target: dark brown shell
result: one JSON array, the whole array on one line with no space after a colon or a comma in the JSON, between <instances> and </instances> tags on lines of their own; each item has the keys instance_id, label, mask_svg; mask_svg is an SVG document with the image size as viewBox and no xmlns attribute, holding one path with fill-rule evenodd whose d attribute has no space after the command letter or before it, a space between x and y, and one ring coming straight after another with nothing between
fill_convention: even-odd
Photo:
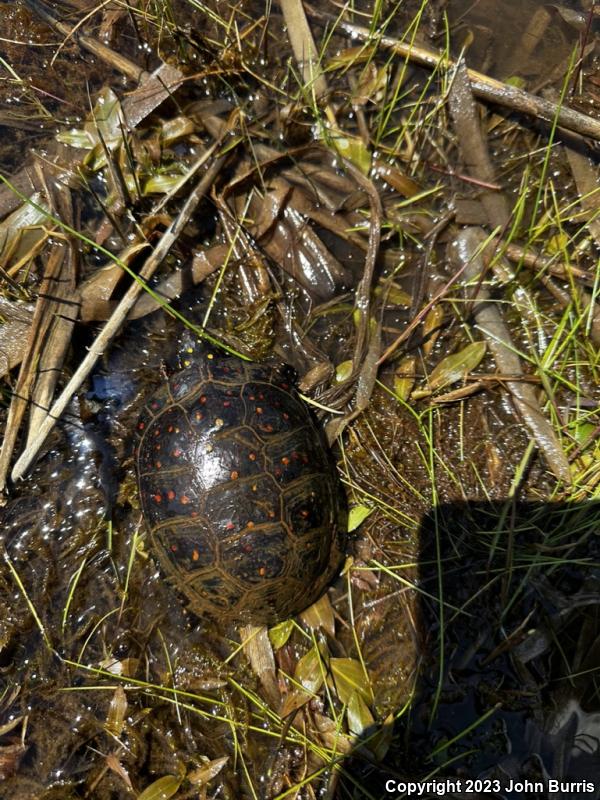
<instances>
[{"instance_id":1,"label":"dark brown shell","mask_svg":"<svg viewBox=\"0 0 600 800\"><path fill-rule=\"evenodd\" d=\"M337 472L319 426L288 380L284 369L248 364L236 359L210 356L178 373L149 401L138 423L137 473L141 505L154 551L166 576L188 599L193 612L231 620L270 624L298 613L317 600L340 568L345 527L345 506Z\"/></svg>"}]
</instances>

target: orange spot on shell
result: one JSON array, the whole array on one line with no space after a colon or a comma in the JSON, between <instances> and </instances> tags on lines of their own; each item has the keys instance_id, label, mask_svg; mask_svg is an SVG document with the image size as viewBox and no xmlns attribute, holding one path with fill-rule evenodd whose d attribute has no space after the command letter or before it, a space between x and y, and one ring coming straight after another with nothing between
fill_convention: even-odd
<instances>
[{"instance_id":1,"label":"orange spot on shell","mask_svg":"<svg viewBox=\"0 0 600 800\"><path fill-rule=\"evenodd\" d=\"M167 493L167 499L170 500L174 500L176 495L175 491L173 490L169 490Z\"/></svg>"},{"instance_id":2,"label":"orange spot on shell","mask_svg":"<svg viewBox=\"0 0 600 800\"><path fill-rule=\"evenodd\" d=\"M262 566L258 569L258 573L260 576L264 576L266 573L266 567L264 566Z\"/></svg>"},{"instance_id":3,"label":"orange spot on shell","mask_svg":"<svg viewBox=\"0 0 600 800\"><path fill-rule=\"evenodd\" d=\"M191 502L190 499L187 495L182 495L180 499L180 502L184 505L186 505L190 503Z\"/></svg>"},{"instance_id":4,"label":"orange spot on shell","mask_svg":"<svg viewBox=\"0 0 600 800\"><path fill-rule=\"evenodd\" d=\"M152 499L157 503L161 503L162 501L162 495L159 493L155 493L157 494L152 495Z\"/></svg>"},{"instance_id":5,"label":"orange spot on shell","mask_svg":"<svg viewBox=\"0 0 600 800\"><path fill-rule=\"evenodd\" d=\"M255 409L257 414L260 415L263 413L263 408L261 407L256 407L256 409Z\"/></svg>"},{"instance_id":6,"label":"orange spot on shell","mask_svg":"<svg viewBox=\"0 0 600 800\"><path fill-rule=\"evenodd\" d=\"M246 527L250 529L254 528L255 527L255 523L252 521L248 521Z\"/></svg>"},{"instance_id":7,"label":"orange spot on shell","mask_svg":"<svg viewBox=\"0 0 600 800\"><path fill-rule=\"evenodd\" d=\"M230 476L231 480L237 480L239 476L239 473L235 470L231 472Z\"/></svg>"},{"instance_id":8,"label":"orange spot on shell","mask_svg":"<svg viewBox=\"0 0 600 800\"><path fill-rule=\"evenodd\" d=\"M198 561L200 557L200 555L197 549L194 549L192 553L192 560L194 561Z\"/></svg>"},{"instance_id":9,"label":"orange spot on shell","mask_svg":"<svg viewBox=\"0 0 600 800\"><path fill-rule=\"evenodd\" d=\"M179 448L175 448L172 452L173 457L177 458L181 456L182 452L183 451Z\"/></svg>"},{"instance_id":10,"label":"orange spot on shell","mask_svg":"<svg viewBox=\"0 0 600 800\"><path fill-rule=\"evenodd\" d=\"M248 457L250 459L248 460L255 461L256 459L256 454L252 452L253 453L250 453Z\"/></svg>"},{"instance_id":11,"label":"orange spot on shell","mask_svg":"<svg viewBox=\"0 0 600 800\"><path fill-rule=\"evenodd\" d=\"M285 456L281 458L281 463L285 465L285 466L289 465L290 461L291 460L287 457Z\"/></svg>"}]
</instances>

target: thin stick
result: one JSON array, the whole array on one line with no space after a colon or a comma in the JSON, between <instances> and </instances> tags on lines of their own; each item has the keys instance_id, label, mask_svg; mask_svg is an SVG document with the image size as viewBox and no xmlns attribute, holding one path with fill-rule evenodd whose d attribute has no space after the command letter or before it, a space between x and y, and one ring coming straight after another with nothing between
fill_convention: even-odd
<instances>
[{"instance_id":1,"label":"thin stick","mask_svg":"<svg viewBox=\"0 0 600 800\"><path fill-rule=\"evenodd\" d=\"M480 281L486 270L484 255L487 247L489 257L493 257L493 243L481 228L472 227L461 230L455 238L449 248L450 257L456 264L467 267L464 273L465 282L477 282L476 294L471 298L474 303L473 314L476 320L476 326L483 334L493 355L500 374L522 374L521 360L517 349L512 340L511 334L498 309L498 305L492 302L489 291ZM558 479L570 485L571 477L569 463L553 427L540 406L535 387L522 381L505 380L504 384L509 391L514 405L520 418L528 428L538 448L544 455L548 466ZM495 273L505 281L510 276L501 261L496 261ZM525 295L524 303L530 302Z\"/></svg>"},{"instance_id":2,"label":"thin stick","mask_svg":"<svg viewBox=\"0 0 600 800\"><path fill-rule=\"evenodd\" d=\"M454 79L448 95L448 105L456 134L462 159L466 166L468 175L481 183L496 184L496 175L489 152L487 141L484 136L465 61L462 57L457 64ZM502 192L482 187L479 200L484 209L491 228L507 228L511 215L507 200Z\"/></svg>"},{"instance_id":3,"label":"thin stick","mask_svg":"<svg viewBox=\"0 0 600 800\"><path fill-rule=\"evenodd\" d=\"M139 274L139 280L133 282L90 348L87 354L39 427L39 432L17 461L13 469L11 477L15 481L23 477L37 455L46 438L64 411L70 401L111 341L120 329L133 305L149 280L167 254L189 220L201 199L213 183L224 163L225 155L215 159L188 198L180 213L165 232L156 248L146 261ZM201 156L205 160L213 154L216 144Z\"/></svg>"},{"instance_id":4,"label":"thin stick","mask_svg":"<svg viewBox=\"0 0 600 800\"><path fill-rule=\"evenodd\" d=\"M315 44L304 10L301 0L278 0L286 23L288 37L295 57L302 71L302 78L306 86L312 86L317 98L325 96L328 91L327 85L319 59Z\"/></svg>"}]
</instances>

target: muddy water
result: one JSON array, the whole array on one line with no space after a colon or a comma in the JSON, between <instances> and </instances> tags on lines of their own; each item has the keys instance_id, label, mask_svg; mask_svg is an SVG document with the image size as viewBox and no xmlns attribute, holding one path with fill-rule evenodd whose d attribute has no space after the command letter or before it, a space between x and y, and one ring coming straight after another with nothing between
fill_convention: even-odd
<instances>
[{"instance_id":1,"label":"muddy water","mask_svg":"<svg viewBox=\"0 0 600 800\"><path fill-rule=\"evenodd\" d=\"M467 60L470 66L500 80L505 80L517 77L527 82L529 87L552 83L552 74L556 69L556 74L567 65L570 55L587 29L589 4L574 2L553 5L540 3L535 0L498 2L494 0L475 0L475 2L451 2L445 5L453 35L453 53L458 54L463 46L467 48Z\"/></svg>"}]
</instances>

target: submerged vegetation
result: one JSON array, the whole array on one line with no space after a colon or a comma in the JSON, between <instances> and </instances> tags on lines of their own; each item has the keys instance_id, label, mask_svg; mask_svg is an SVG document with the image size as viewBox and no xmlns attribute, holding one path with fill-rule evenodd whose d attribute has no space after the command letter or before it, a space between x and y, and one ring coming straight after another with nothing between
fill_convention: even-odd
<instances>
[{"instance_id":1,"label":"submerged vegetation","mask_svg":"<svg viewBox=\"0 0 600 800\"><path fill-rule=\"evenodd\" d=\"M562 796L600 797L600 613L599 223L597 17L556 6L505 4L493 29L485 21L499 16L495 3L375 2L356 5L165 0L16 2L0 4L7 25L0 43L2 145L0 149L0 418L3 432L0 465L0 800L207 798L383 798L407 782L488 779L491 796L518 797L510 782L534 781L548 797L550 779L565 782ZM321 420L336 455L348 498L350 545L341 575L327 594L304 613L272 628L228 625L194 616L157 569L141 520L132 466L132 431L145 397L193 356L197 346L223 348L249 360L286 361L294 366L304 398Z\"/></svg>"}]
</instances>

